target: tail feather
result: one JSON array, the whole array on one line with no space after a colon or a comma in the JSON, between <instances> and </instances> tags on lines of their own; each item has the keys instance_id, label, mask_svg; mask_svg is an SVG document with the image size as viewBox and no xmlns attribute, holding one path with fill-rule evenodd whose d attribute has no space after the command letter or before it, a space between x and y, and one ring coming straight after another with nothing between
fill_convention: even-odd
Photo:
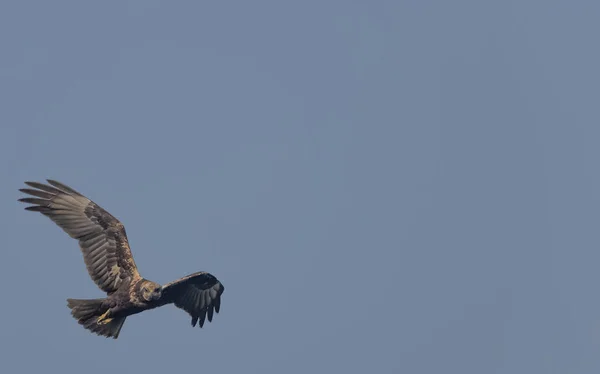
<instances>
[{"instance_id":1,"label":"tail feather","mask_svg":"<svg viewBox=\"0 0 600 374\"><path fill-rule=\"evenodd\" d=\"M90 299L86 300L78 299L67 299L67 304L71 311L72 316L86 329L98 335L117 339L121 329L127 317L113 318L110 322L103 324L98 323L98 319L107 309L103 305L103 301L106 299Z\"/></svg>"}]
</instances>

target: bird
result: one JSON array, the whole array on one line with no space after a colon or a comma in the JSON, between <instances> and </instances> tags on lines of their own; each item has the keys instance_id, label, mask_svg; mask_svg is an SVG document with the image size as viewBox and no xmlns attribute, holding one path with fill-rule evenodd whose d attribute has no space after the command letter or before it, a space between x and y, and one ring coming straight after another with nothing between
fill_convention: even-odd
<instances>
[{"instance_id":1,"label":"bird","mask_svg":"<svg viewBox=\"0 0 600 374\"><path fill-rule=\"evenodd\" d=\"M168 304L173 304L190 315L192 328L197 325L202 328L206 319L211 323L215 312L219 313L224 286L216 277L205 271L196 272L163 285L142 277L134 261L124 226L120 221L96 203L67 185L52 179L46 179L47 184L28 181L24 182L29 188L20 188L20 192L33 196L21 198L17 200L31 205L24 208L28 211L38 212L49 218L72 238L78 240L80 250L89 275L95 284L106 293L106 298L86 299L67 299L67 304L73 318L86 329L99 336L117 339L127 317Z\"/></svg>"}]
</instances>

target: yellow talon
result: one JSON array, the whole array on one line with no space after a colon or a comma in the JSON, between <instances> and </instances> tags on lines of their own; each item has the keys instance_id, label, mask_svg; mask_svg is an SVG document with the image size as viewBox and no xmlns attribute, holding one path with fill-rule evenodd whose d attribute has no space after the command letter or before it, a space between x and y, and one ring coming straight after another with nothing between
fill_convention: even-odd
<instances>
[{"instance_id":1,"label":"yellow talon","mask_svg":"<svg viewBox=\"0 0 600 374\"><path fill-rule=\"evenodd\" d=\"M109 312L110 314L110 309L109 309L97 319L97 324L106 324L110 323L113 319L112 318L108 318Z\"/></svg>"}]
</instances>

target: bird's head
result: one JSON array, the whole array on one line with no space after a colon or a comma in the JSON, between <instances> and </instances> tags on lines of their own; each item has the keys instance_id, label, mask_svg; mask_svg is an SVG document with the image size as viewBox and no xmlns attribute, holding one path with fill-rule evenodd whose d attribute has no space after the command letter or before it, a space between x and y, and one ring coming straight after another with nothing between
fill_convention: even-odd
<instances>
[{"instance_id":1,"label":"bird's head","mask_svg":"<svg viewBox=\"0 0 600 374\"><path fill-rule=\"evenodd\" d=\"M144 280L140 288L142 295L143 299L148 302L154 301L160 299L162 295L162 287L158 284L154 282L150 281Z\"/></svg>"}]
</instances>

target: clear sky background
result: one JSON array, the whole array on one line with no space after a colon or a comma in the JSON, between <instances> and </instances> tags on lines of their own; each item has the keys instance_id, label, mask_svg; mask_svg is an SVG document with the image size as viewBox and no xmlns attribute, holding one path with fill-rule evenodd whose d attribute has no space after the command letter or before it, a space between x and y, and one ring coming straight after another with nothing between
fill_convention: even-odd
<instances>
[{"instance_id":1,"label":"clear sky background","mask_svg":"<svg viewBox=\"0 0 600 374\"><path fill-rule=\"evenodd\" d=\"M0 181L2 324L0 351L1 372L127 373L525 373L600 373L600 222L599 3L595 1L146 1L5 1L0 6ZM24 211L18 200L24 180L57 179L79 190L124 222L142 276L164 283L195 271L208 270L225 284L221 313L202 329L192 328L187 313L169 306L128 318L117 341L98 337L78 326L66 306L66 298L94 298L102 295L87 275L77 244L44 216Z\"/></svg>"}]
</instances>

